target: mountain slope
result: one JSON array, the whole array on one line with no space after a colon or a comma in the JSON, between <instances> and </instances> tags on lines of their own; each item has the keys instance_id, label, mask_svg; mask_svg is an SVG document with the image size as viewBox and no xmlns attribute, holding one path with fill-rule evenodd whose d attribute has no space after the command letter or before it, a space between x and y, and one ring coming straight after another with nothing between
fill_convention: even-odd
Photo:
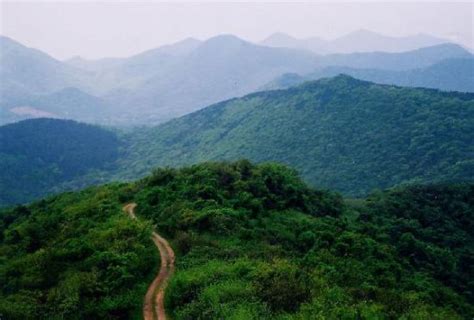
<instances>
[{"instance_id":1,"label":"mountain slope","mask_svg":"<svg viewBox=\"0 0 474 320\"><path fill-rule=\"evenodd\" d=\"M149 130L139 131L130 137L126 156L122 160L123 171L132 176L145 173L152 167L158 165L179 165L199 162L205 160L248 158L254 161L278 161L294 166L311 185L335 189L349 195L362 195L376 188L384 188L405 182L474 179L472 158L473 148L471 141L474 130L474 96L470 94L446 93L433 90L404 88L380 85L361 81L345 76L338 77L307 83L291 89L257 93L223 102Z\"/></svg>"},{"instance_id":2,"label":"mountain slope","mask_svg":"<svg viewBox=\"0 0 474 320\"><path fill-rule=\"evenodd\" d=\"M124 107L133 104L141 107L143 113L162 119L170 118L192 112L212 103L233 97L249 93L257 89L261 84L284 72L311 70L317 66L316 57L312 54L290 49L275 49L258 46L229 35L225 35L212 38L202 43L190 53L177 61L160 69L142 85L133 90L125 90L107 95L116 105Z\"/></svg>"},{"instance_id":3,"label":"mountain slope","mask_svg":"<svg viewBox=\"0 0 474 320\"><path fill-rule=\"evenodd\" d=\"M186 56L180 57L174 62L167 60L153 63L163 65L153 76L133 88L124 88L111 91L106 97L121 110L128 110L130 105L134 105L148 122L155 122L186 114L218 101L244 95L257 90L277 76L288 72L305 73L326 66L342 66L354 68L382 68L392 70L406 70L428 66L447 58L472 57L467 51L455 44L447 44L401 53L364 53L329 55L321 56L298 50L282 48L271 48L255 45L232 36L225 35L212 38L202 43ZM152 70L152 62L140 66Z\"/></svg>"},{"instance_id":4,"label":"mountain slope","mask_svg":"<svg viewBox=\"0 0 474 320\"><path fill-rule=\"evenodd\" d=\"M399 53L376 52L366 53L336 54L327 55L322 57L320 67L331 66L338 66L362 69L360 68L376 69L400 71L427 67L446 59L463 58L473 58L472 54L460 46L455 44L447 43Z\"/></svg>"},{"instance_id":5,"label":"mountain slope","mask_svg":"<svg viewBox=\"0 0 474 320\"><path fill-rule=\"evenodd\" d=\"M394 70L400 71L429 66L444 59L473 57L465 49L453 44L444 44L401 53L385 53L381 52L346 54L319 55L301 49L273 48L254 44L230 35L222 35L203 41L189 39L167 46L156 48L128 58L108 58L95 61L85 61L80 59L64 62L58 61L37 50L28 48L7 38L1 38L0 75L3 81L0 85L0 105L3 121L14 121L30 115L40 114L51 116L57 114L44 108L44 97L62 92L61 106L49 99L53 109L71 110L59 116L81 121L93 119L101 123L123 125L157 124L169 119L189 113L216 102L254 92L283 73L307 74L319 68L330 66ZM82 96L89 95L90 107L77 106L77 91L83 92ZM22 117L13 116L9 110L18 107ZM103 104L112 106L105 115L100 112ZM76 114L74 110L82 109L90 114ZM70 91L71 97L63 96ZM430 79L436 83L439 79ZM71 91L67 88L76 88Z\"/></svg>"},{"instance_id":6,"label":"mountain slope","mask_svg":"<svg viewBox=\"0 0 474 320\"><path fill-rule=\"evenodd\" d=\"M424 47L437 45L449 42L448 40L422 34L404 37L392 37L379 34L366 30L358 30L332 40L324 40L320 38L313 37L302 39L298 39L282 33L275 33L259 43L263 45L274 47L283 47L309 50L319 54L340 53L367 52L381 51L386 52L399 52L415 50Z\"/></svg>"},{"instance_id":7,"label":"mountain slope","mask_svg":"<svg viewBox=\"0 0 474 320\"><path fill-rule=\"evenodd\" d=\"M60 184L70 182L93 170L103 170L110 167L117 160L120 142L115 134L101 128L64 120L42 119L33 119L0 127L0 169L2 173L0 177L0 205L14 204L27 202L50 193L65 190ZM97 175L87 183L100 182L100 176Z\"/></svg>"},{"instance_id":8,"label":"mountain slope","mask_svg":"<svg viewBox=\"0 0 474 320\"><path fill-rule=\"evenodd\" d=\"M229 163L205 163L180 169L158 169L151 175L134 183L109 185L50 197L29 205L0 210L0 313L8 319L31 319L63 317L69 319L136 319L149 281L159 265L150 235L152 225L169 240L176 255L176 269L165 292L166 312L174 319L272 319L287 320L310 319L316 315L324 319L386 318L435 320L472 318L474 311L470 298L473 270L470 266L473 240L472 215L473 184L426 186L379 193L356 206L345 203L336 193L310 188L301 181L295 171L278 164L253 165L247 161ZM139 219L130 219L121 211L125 203L138 203L135 212Z\"/></svg>"},{"instance_id":9,"label":"mountain slope","mask_svg":"<svg viewBox=\"0 0 474 320\"><path fill-rule=\"evenodd\" d=\"M424 68L401 71L394 71L378 69L359 69L344 67L328 67L319 69L309 74L301 76L295 73L282 75L262 88L266 89L281 89L296 85L306 81L335 76L341 74L346 74L358 79L376 82L382 84L390 84L403 86L431 88L449 91L474 92L474 58L466 58L464 59L448 59Z\"/></svg>"},{"instance_id":10,"label":"mountain slope","mask_svg":"<svg viewBox=\"0 0 474 320\"><path fill-rule=\"evenodd\" d=\"M42 94L52 92L70 86L74 83L74 74L77 70L68 66L40 51L32 48L28 48L17 42L7 37L0 36L0 77L2 80L0 84L0 102L2 102L11 95L24 94Z\"/></svg>"},{"instance_id":11,"label":"mountain slope","mask_svg":"<svg viewBox=\"0 0 474 320\"><path fill-rule=\"evenodd\" d=\"M7 319L57 319L61 318L74 320L87 319L139 319L141 315L141 306L148 282L148 277L155 272L155 267L159 262L152 245L148 245L152 225L129 219L123 212L118 197L122 193L120 185L92 188L79 192L70 192L45 199L28 206L21 206L0 210L0 300L0 313Z\"/></svg>"},{"instance_id":12,"label":"mountain slope","mask_svg":"<svg viewBox=\"0 0 474 320\"><path fill-rule=\"evenodd\" d=\"M4 117L0 120L0 124L8 123L22 120L30 118L44 117L55 118L72 119L83 122L107 124L108 119L113 119L113 123L117 123L118 115L114 115L115 111L112 107L106 100L86 93L76 88L70 87L48 94L28 95L24 94L5 102L0 108L4 110Z\"/></svg>"}]
</instances>

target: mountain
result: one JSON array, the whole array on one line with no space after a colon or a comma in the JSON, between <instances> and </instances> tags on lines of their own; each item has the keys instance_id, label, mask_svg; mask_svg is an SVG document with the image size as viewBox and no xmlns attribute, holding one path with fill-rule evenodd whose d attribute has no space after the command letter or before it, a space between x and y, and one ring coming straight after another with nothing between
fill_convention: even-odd
<instances>
[{"instance_id":1,"label":"mountain","mask_svg":"<svg viewBox=\"0 0 474 320\"><path fill-rule=\"evenodd\" d=\"M0 36L0 77L2 81L0 84L0 102L2 102L12 95L27 94L43 94L59 90L74 84L74 74L77 70L67 66L61 62L38 50L27 47L7 37Z\"/></svg>"},{"instance_id":2,"label":"mountain","mask_svg":"<svg viewBox=\"0 0 474 320\"><path fill-rule=\"evenodd\" d=\"M368 30L358 30L332 40L325 40L315 37L300 39L295 38L283 33L276 33L271 35L260 43L267 46L274 47L283 47L308 50L319 54L342 53L367 52L383 51L384 52L398 52L409 51L450 42L449 40L437 38L429 35L421 34L403 37L394 37L382 35Z\"/></svg>"},{"instance_id":3,"label":"mountain","mask_svg":"<svg viewBox=\"0 0 474 320\"><path fill-rule=\"evenodd\" d=\"M144 63L144 60L150 60L162 55L177 56L183 56L194 50L202 41L192 38L188 38L181 41L171 44L158 47L135 55L127 58L107 58L92 60L85 59L79 56L74 57L64 62L72 66L90 71L108 69L124 64L131 60L137 64Z\"/></svg>"},{"instance_id":4,"label":"mountain","mask_svg":"<svg viewBox=\"0 0 474 320\"><path fill-rule=\"evenodd\" d=\"M77 57L66 61L67 64L80 68L88 72L90 84L83 84L83 89L95 95L105 96L112 92L120 90L130 90L135 89L157 74L165 74L172 71L169 68L178 63L185 56L198 47L201 41L191 38L189 38L176 43L159 47L125 58L105 58L97 60L87 60Z\"/></svg>"},{"instance_id":5,"label":"mountain","mask_svg":"<svg viewBox=\"0 0 474 320\"><path fill-rule=\"evenodd\" d=\"M301 49L305 50L312 51L318 54L323 54L334 53L336 52L330 52L326 47L329 42L320 38L314 37L303 39L298 39L284 33L279 32L271 35L259 43L262 45L272 47L288 48Z\"/></svg>"},{"instance_id":6,"label":"mountain","mask_svg":"<svg viewBox=\"0 0 474 320\"><path fill-rule=\"evenodd\" d=\"M256 91L277 76L288 72L305 73L322 67L335 65L356 68L381 68L393 70L405 70L428 66L447 58L472 57L467 51L457 45L449 44L426 48L410 52L398 53L369 53L319 56L303 51L281 48L271 48L255 45L232 36L225 35L213 38L203 42L187 55L180 57L164 57L143 61L139 59L128 63L120 71L121 76L114 76L110 79L137 79L134 75L142 76L151 70L152 74L145 76L146 80L121 81L120 88L109 91L104 97L119 110L127 111L132 104L138 111L130 117L142 116L136 122L156 123L200 109L207 105L226 99L237 97ZM158 69L152 67L160 64Z\"/></svg>"},{"instance_id":7,"label":"mountain","mask_svg":"<svg viewBox=\"0 0 474 320\"><path fill-rule=\"evenodd\" d=\"M341 74L346 74L359 79L364 80L371 81L382 84L390 84L413 87L421 87L439 89L449 91L474 92L474 58L461 58L459 59L447 59L424 68L401 71L396 71L377 69L360 69L334 66L319 69L309 74L301 76L297 74L291 73L282 75L263 87L265 89L279 89L297 85L305 81L314 80L322 78L335 76Z\"/></svg>"},{"instance_id":8,"label":"mountain","mask_svg":"<svg viewBox=\"0 0 474 320\"><path fill-rule=\"evenodd\" d=\"M334 54L323 56L320 62L320 67L337 66L364 69L364 68L400 71L427 67L447 59L456 59L461 58L472 59L473 55L465 49L455 44L443 44L435 46L427 47L407 52L397 53L376 52L370 53Z\"/></svg>"},{"instance_id":9,"label":"mountain","mask_svg":"<svg viewBox=\"0 0 474 320\"><path fill-rule=\"evenodd\" d=\"M34 101L37 95L43 95L55 93L66 88L75 88L91 96L105 100L108 105L113 105L111 118L116 117L118 124L123 124L121 118L126 118L129 124L155 123L196 110L206 105L224 99L249 93L282 73L289 72L305 72L316 67L314 55L296 50L288 49L277 49L258 46L229 35L214 37L204 42L193 39L187 39L175 44L158 48L127 58L87 61L77 58L62 63L44 54L38 60L35 56L40 54L16 43L23 59L19 59L15 53L5 55L8 59L2 59L3 75L8 81L4 89L5 95L0 104L1 109L20 107L25 107L17 102L27 96L33 96L27 101L32 105L43 104L42 101ZM15 74L19 64L33 66L34 74ZM51 77L51 85L35 88L32 84L41 83L47 84ZM73 109L77 106L64 103L63 107ZM83 117L72 117L76 120L84 120Z\"/></svg>"},{"instance_id":10,"label":"mountain","mask_svg":"<svg viewBox=\"0 0 474 320\"><path fill-rule=\"evenodd\" d=\"M337 193L309 188L292 169L274 163L255 165L245 161L228 163L204 163L180 169L163 168L135 183L114 183L77 192L69 192L44 199L27 206L19 206L0 210L0 314L9 319L65 318L70 319L139 319L147 287L159 269L160 257L150 238L153 229L171 244L177 267L166 288L165 313L174 319L311 319L316 315L323 319L386 318L407 319L470 319L474 314L472 299L474 273L472 268L474 184L460 184L415 186L376 193L365 200L345 201ZM129 218L122 210L127 203L135 203L134 219Z\"/></svg>"},{"instance_id":11,"label":"mountain","mask_svg":"<svg viewBox=\"0 0 474 320\"><path fill-rule=\"evenodd\" d=\"M474 94L447 93L434 90L397 87L370 83L342 75L334 78L324 79L288 89L255 93L242 98L225 101L151 129L136 132L129 137L126 156L121 158L123 170L130 177L144 174L153 167L169 165L176 166L210 160L228 160L244 158L259 162L278 161L295 167L311 185L334 189L352 196L364 195L376 188L385 188L402 183L474 179L471 138L474 131Z\"/></svg>"},{"instance_id":12,"label":"mountain","mask_svg":"<svg viewBox=\"0 0 474 320\"><path fill-rule=\"evenodd\" d=\"M0 127L0 170L2 174L0 178L0 205L24 203L58 190L65 190L60 184L77 180L90 171L104 170L111 167L118 157L119 153L120 141L114 133L98 127L64 120L50 119L31 119ZM88 183L97 183L101 181L100 175L96 174Z\"/></svg>"},{"instance_id":13,"label":"mountain","mask_svg":"<svg viewBox=\"0 0 474 320\"><path fill-rule=\"evenodd\" d=\"M258 46L229 35L225 35L212 38L202 43L193 51L175 63L160 69L144 83L134 90L127 90L107 96L114 104L123 107L133 104L143 107L142 111L162 119L182 115L199 109L209 104L225 99L246 94L258 89L260 84L268 81L282 73L309 70L314 69L317 65L317 60L314 55L296 50L286 49L277 49Z\"/></svg>"},{"instance_id":14,"label":"mountain","mask_svg":"<svg viewBox=\"0 0 474 320\"><path fill-rule=\"evenodd\" d=\"M257 162L278 161L295 167L306 181L314 186L333 189L349 196L363 196L375 189L382 189L405 183L448 181L470 181L474 178L471 137L474 131L474 94L380 85L342 76L310 82L284 90L266 91L222 102L158 126L117 132L64 120L33 120L0 127L0 152L5 173L0 182L5 195L0 201L2 205L29 201L45 194L113 180L129 180L146 175L157 166L180 166L208 160L232 160L246 158Z\"/></svg>"},{"instance_id":15,"label":"mountain","mask_svg":"<svg viewBox=\"0 0 474 320\"><path fill-rule=\"evenodd\" d=\"M0 124L13 122L30 118L44 117L53 118L73 119L84 122L106 124L114 111L111 105L105 99L93 96L73 87L62 89L58 91L43 95L23 95L4 103L2 107L6 116L0 120ZM114 116L112 122L116 123L117 116Z\"/></svg>"},{"instance_id":16,"label":"mountain","mask_svg":"<svg viewBox=\"0 0 474 320\"><path fill-rule=\"evenodd\" d=\"M426 67L449 58L471 58L471 54L455 44L446 44L400 53L367 53L318 55L301 49L273 48L254 44L230 35L220 35L204 41L189 39L170 45L157 48L126 58L108 58L92 61L76 58L62 63L37 50L28 48L5 37L1 38L0 76L5 80L0 85L0 109L3 123L39 116L57 117L110 125L128 126L159 123L200 109L212 103L254 92L280 75L287 73L307 74L317 69L332 66L392 70L398 71ZM431 82L441 81L432 78Z\"/></svg>"},{"instance_id":17,"label":"mountain","mask_svg":"<svg viewBox=\"0 0 474 320\"><path fill-rule=\"evenodd\" d=\"M36 49L29 48L9 38L0 36L0 81L0 110L2 114L0 124L12 122L27 118L44 117L70 118L78 120L95 122L100 121L104 123L102 114L107 103L98 97L89 94L77 88L82 87L82 83L89 83L88 75L80 69L65 64Z\"/></svg>"}]
</instances>

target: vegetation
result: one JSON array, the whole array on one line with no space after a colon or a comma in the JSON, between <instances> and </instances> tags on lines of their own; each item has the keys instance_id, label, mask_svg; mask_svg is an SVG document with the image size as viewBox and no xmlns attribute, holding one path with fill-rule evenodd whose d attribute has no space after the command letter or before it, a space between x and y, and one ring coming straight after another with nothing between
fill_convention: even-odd
<instances>
[{"instance_id":1,"label":"vegetation","mask_svg":"<svg viewBox=\"0 0 474 320\"><path fill-rule=\"evenodd\" d=\"M119 154L120 141L114 133L97 127L66 120L44 119L37 119L33 120L27 120L17 123L0 127L0 190L0 205L23 203L36 199L56 191L63 191L62 183L80 180L82 175L88 172L108 169L112 166ZM90 176L87 184L100 182L100 176Z\"/></svg>"},{"instance_id":2,"label":"vegetation","mask_svg":"<svg viewBox=\"0 0 474 320\"><path fill-rule=\"evenodd\" d=\"M472 222L474 185L467 184L406 187L372 195L365 201L344 201L337 193L310 188L300 180L295 171L274 163L255 165L243 160L231 163L205 163L181 169L166 168L155 170L152 175L132 184L116 184L58 196L32 204L4 210L1 214L0 312L8 318L94 319L99 318L126 319L138 314L146 285L157 263L152 256L153 245L149 237L151 223L170 241L177 255L176 270L167 290L166 307L173 319L457 319L473 317L474 311L472 297L473 283L465 280L473 279L472 259L473 233ZM128 219L121 211L121 205L136 201L139 222Z\"/></svg>"},{"instance_id":3,"label":"vegetation","mask_svg":"<svg viewBox=\"0 0 474 320\"><path fill-rule=\"evenodd\" d=\"M470 302L474 304L474 282L472 278L474 271L474 210L474 185L443 185L415 186L395 189L389 192L372 194L367 201L368 211L361 216L361 221L363 228L374 227L379 235L383 235L411 265L421 271L428 273L458 291L463 292Z\"/></svg>"},{"instance_id":4,"label":"vegetation","mask_svg":"<svg viewBox=\"0 0 474 320\"><path fill-rule=\"evenodd\" d=\"M347 76L338 77L311 82L290 89L255 93L242 98L226 101L156 127L137 129L118 134L100 128L68 121L40 119L21 122L0 128L0 167L4 173L0 179L0 205L23 203L50 193L116 180L130 180L145 176L156 166L182 166L210 160L237 160L243 157L256 162L277 161L294 167L310 185L340 191L346 196L364 196L376 189L385 189L400 184L432 183L446 181L472 181L474 176L473 147L471 142L474 131L474 95L423 89L403 88L360 81Z\"/></svg>"},{"instance_id":5,"label":"vegetation","mask_svg":"<svg viewBox=\"0 0 474 320\"><path fill-rule=\"evenodd\" d=\"M67 193L37 202L27 207L23 206L3 210L0 214L0 314L6 319L140 319L142 302L150 277L157 263L155 250L149 243L151 226L144 222L131 221L123 212L118 197L123 186L118 184L105 187L95 188L76 193Z\"/></svg>"},{"instance_id":6,"label":"vegetation","mask_svg":"<svg viewBox=\"0 0 474 320\"><path fill-rule=\"evenodd\" d=\"M369 83L342 75L333 78L310 82L290 89L255 93L242 98L226 101L151 129L134 132L127 140L128 145L126 155L121 158L122 169L119 176L132 178L138 175L145 175L155 165L184 165L210 160L236 160L244 157L256 162L276 161L290 165L299 171L307 182L314 186L336 190L350 196L364 196L375 189L385 189L401 183L425 183L429 182L473 180L474 170L472 137L474 132L474 94L446 93L434 90L406 88Z\"/></svg>"}]
</instances>

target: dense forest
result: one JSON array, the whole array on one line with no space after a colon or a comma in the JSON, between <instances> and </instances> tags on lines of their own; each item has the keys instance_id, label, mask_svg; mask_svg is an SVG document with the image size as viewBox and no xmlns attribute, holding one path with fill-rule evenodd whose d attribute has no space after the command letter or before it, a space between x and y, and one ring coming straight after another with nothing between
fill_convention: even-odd
<instances>
[{"instance_id":1,"label":"dense forest","mask_svg":"<svg viewBox=\"0 0 474 320\"><path fill-rule=\"evenodd\" d=\"M473 317L473 244L474 184L438 184L402 187L375 193L364 200L345 200L336 192L314 189L305 184L294 170L275 163L255 164L243 160L229 163L205 163L179 169L163 168L134 183L108 185L52 197L28 205L0 210L0 313L7 318L36 319L40 318L63 319L127 319L138 315L146 284L158 263L149 235L152 225L169 240L177 255L176 273L168 287L166 297L167 311L173 319L459 319ZM131 220L121 210L123 204L137 202L138 221Z\"/></svg>"},{"instance_id":2,"label":"dense forest","mask_svg":"<svg viewBox=\"0 0 474 320\"><path fill-rule=\"evenodd\" d=\"M120 140L115 133L95 126L83 124L68 120L50 119L33 119L0 127L0 205L14 204L27 202L53 192L63 191L61 184L69 181L80 180L81 176L92 171L105 170L113 165L119 155ZM100 177L91 174L85 184L100 183Z\"/></svg>"},{"instance_id":3,"label":"dense forest","mask_svg":"<svg viewBox=\"0 0 474 320\"><path fill-rule=\"evenodd\" d=\"M119 160L123 168L119 175L131 178L148 173L151 168L157 165L179 165L196 163L208 160L234 160L245 158L255 161L276 161L292 166L300 172L305 180L313 186L333 189L351 196L364 196L376 189L384 189L402 183L424 183L428 182L472 180L474 176L473 147L472 140L474 132L474 94L448 93L435 90L407 88L370 83L341 75L336 77L306 83L286 90L266 91L223 102L148 130L136 131L127 138L126 155Z\"/></svg>"},{"instance_id":4,"label":"dense forest","mask_svg":"<svg viewBox=\"0 0 474 320\"><path fill-rule=\"evenodd\" d=\"M1 211L0 234L0 313L4 319L140 319L142 300L158 259L152 246L149 242L151 226L145 222L133 222L123 214L119 197L122 186L118 185L105 186L74 193L67 193L41 200L27 207L19 206Z\"/></svg>"},{"instance_id":5,"label":"dense forest","mask_svg":"<svg viewBox=\"0 0 474 320\"><path fill-rule=\"evenodd\" d=\"M146 176L156 166L182 166L206 161L235 160L246 158L256 162L275 161L289 165L299 171L306 182L317 188L328 188L353 197L364 197L375 189L383 189L402 184L473 181L474 170L472 137L474 133L474 94L380 85L341 75L336 77L310 82L284 90L266 91L223 102L155 127L137 128L126 132L114 131L64 120L36 119L0 127L0 165L3 173L0 179L0 206L26 202L53 192L74 189L107 181L132 180Z\"/></svg>"}]
</instances>

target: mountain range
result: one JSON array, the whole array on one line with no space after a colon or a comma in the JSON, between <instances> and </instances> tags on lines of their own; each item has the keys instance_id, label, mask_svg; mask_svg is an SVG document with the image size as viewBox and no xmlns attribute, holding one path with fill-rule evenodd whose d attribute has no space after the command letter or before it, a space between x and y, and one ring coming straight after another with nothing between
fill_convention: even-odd
<instances>
[{"instance_id":1,"label":"mountain range","mask_svg":"<svg viewBox=\"0 0 474 320\"><path fill-rule=\"evenodd\" d=\"M131 125L156 124L200 109L210 104L256 91L286 73L295 73L305 75L325 67L336 67L404 72L415 69L426 68L449 59L468 59L473 57L466 49L454 44L441 44L398 53L380 52L320 55L302 49L269 47L248 42L231 35L222 35L203 41L190 38L174 44L150 50L128 58L108 58L97 60L85 60L78 57L65 61L59 61L36 49L28 48L9 38L0 37L0 77L5 80L0 84L0 102L1 124L32 117L48 116L109 125ZM436 76L428 72L425 76L427 83L438 83ZM444 87L458 89L457 85L450 84Z\"/></svg>"},{"instance_id":2,"label":"mountain range","mask_svg":"<svg viewBox=\"0 0 474 320\"><path fill-rule=\"evenodd\" d=\"M326 40L315 37L311 37L303 39L296 38L284 33L274 33L259 43L267 46L295 48L308 50L319 54L342 53L365 52L399 52L415 50L424 47L432 46L450 42L449 40L435 37L424 34L402 37L394 37L382 35L368 30L361 29L342 36L332 40Z\"/></svg>"},{"instance_id":3,"label":"mountain range","mask_svg":"<svg viewBox=\"0 0 474 320\"><path fill-rule=\"evenodd\" d=\"M120 132L79 124L71 125L71 131L64 130L57 145L49 132L57 132L68 125L59 120L31 120L0 127L0 156L4 165L0 186L4 193L18 196L1 200L4 204L28 201L40 195L111 180L129 180L146 175L156 166L181 166L207 161L234 160L246 158L256 162L275 161L290 165L299 171L305 181L313 186L337 190L347 196L363 196L375 189L383 189L402 184L472 180L474 176L472 136L474 132L474 94L382 85L360 80L344 75L307 82L289 89L265 91L221 102L157 126ZM94 166L75 154L83 153L102 159L102 150L109 150L106 164ZM37 149L48 150L59 158L47 160ZM63 158L73 159L67 170L60 165ZM30 172L28 182L18 179L22 172ZM73 164L77 159L81 165L77 171ZM87 136L94 142L90 145L84 141Z\"/></svg>"},{"instance_id":4,"label":"mountain range","mask_svg":"<svg viewBox=\"0 0 474 320\"><path fill-rule=\"evenodd\" d=\"M264 90L285 88L296 85L306 81L335 76L341 74L345 74L363 80L371 81L382 84L391 84L403 86L439 89L447 91L474 92L474 58L459 58L457 59L447 59L424 68L398 71L379 69L361 69L346 67L339 67L335 66L320 68L308 74L300 75L293 73L281 75L263 87Z\"/></svg>"}]
</instances>

